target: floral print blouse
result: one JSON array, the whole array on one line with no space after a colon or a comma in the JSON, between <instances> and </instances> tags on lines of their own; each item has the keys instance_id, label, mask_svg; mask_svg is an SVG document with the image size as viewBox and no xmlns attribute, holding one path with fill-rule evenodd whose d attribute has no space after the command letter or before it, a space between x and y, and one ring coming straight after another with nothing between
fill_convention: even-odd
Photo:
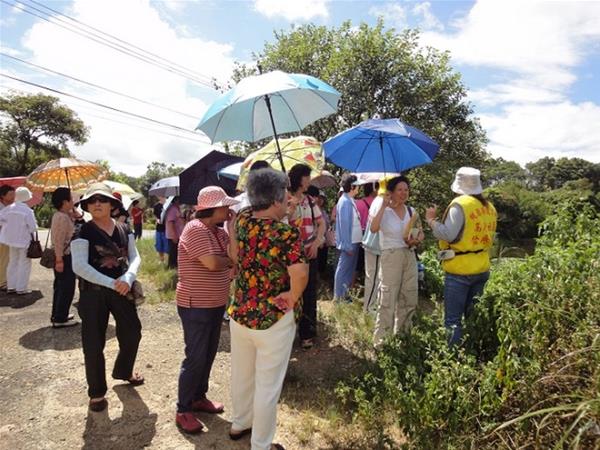
<instances>
[{"instance_id":1,"label":"floral print blouse","mask_svg":"<svg viewBox=\"0 0 600 450\"><path fill-rule=\"evenodd\" d=\"M251 329L262 330L268 329L284 316L285 312L277 306L275 300L279 294L290 289L290 278L287 270L290 265L307 262L299 230L285 223L271 219L257 218L252 217L252 212L249 208L241 211L237 218L236 227L238 242L238 270L235 282L235 293L228 310L230 317L238 323ZM298 320L301 310L300 300L295 307L295 316Z\"/></svg>"}]
</instances>

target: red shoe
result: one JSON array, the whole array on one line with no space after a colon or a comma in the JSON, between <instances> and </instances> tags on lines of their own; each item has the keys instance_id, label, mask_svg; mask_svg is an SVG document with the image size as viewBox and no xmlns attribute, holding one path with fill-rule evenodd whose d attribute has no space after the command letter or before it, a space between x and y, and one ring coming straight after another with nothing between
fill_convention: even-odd
<instances>
[{"instance_id":1,"label":"red shoe","mask_svg":"<svg viewBox=\"0 0 600 450\"><path fill-rule=\"evenodd\" d=\"M186 433L193 434L201 432L204 428L204 424L190 412L184 413L176 413L176 423L179 428Z\"/></svg>"},{"instance_id":2,"label":"red shoe","mask_svg":"<svg viewBox=\"0 0 600 450\"><path fill-rule=\"evenodd\" d=\"M214 402L206 398L192 402L192 409L195 411L199 411L208 413L213 414L218 414L224 412L224 405L218 402Z\"/></svg>"}]
</instances>

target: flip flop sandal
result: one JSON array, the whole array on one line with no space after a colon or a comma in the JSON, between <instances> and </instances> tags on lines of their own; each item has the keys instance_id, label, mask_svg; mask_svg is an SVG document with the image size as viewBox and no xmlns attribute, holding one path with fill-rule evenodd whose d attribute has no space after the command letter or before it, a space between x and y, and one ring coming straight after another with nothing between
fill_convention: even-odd
<instances>
[{"instance_id":1,"label":"flip flop sandal","mask_svg":"<svg viewBox=\"0 0 600 450\"><path fill-rule=\"evenodd\" d=\"M127 381L133 386L138 386L144 384L145 380L143 376L142 375L138 373L134 373L131 378L130 377Z\"/></svg>"}]
</instances>

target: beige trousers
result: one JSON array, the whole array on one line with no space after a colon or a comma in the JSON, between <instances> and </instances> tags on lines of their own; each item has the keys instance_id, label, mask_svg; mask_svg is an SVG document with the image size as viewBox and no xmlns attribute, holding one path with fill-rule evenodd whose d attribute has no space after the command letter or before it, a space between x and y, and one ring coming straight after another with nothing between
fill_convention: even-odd
<instances>
[{"instance_id":1,"label":"beige trousers","mask_svg":"<svg viewBox=\"0 0 600 450\"><path fill-rule=\"evenodd\" d=\"M5 287L7 283L7 270L9 259L9 247L3 244L0 244L0 287Z\"/></svg>"},{"instance_id":2,"label":"beige trousers","mask_svg":"<svg viewBox=\"0 0 600 450\"><path fill-rule=\"evenodd\" d=\"M405 248L400 249L384 250L380 258L380 267L378 273L378 279L380 283L374 337L374 346L379 347L388 335L408 332L412 323L412 317L416 310L418 302L418 277L416 257L413 251Z\"/></svg>"},{"instance_id":3,"label":"beige trousers","mask_svg":"<svg viewBox=\"0 0 600 450\"><path fill-rule=\"evenodd\" d=\"M365 284L363 306L364 312L375 314L377 309L377 303L379 287L378 275L379 267L381 264L381 257L367 250L364 251L365 258Z\"/></svg>"}]
</instances>

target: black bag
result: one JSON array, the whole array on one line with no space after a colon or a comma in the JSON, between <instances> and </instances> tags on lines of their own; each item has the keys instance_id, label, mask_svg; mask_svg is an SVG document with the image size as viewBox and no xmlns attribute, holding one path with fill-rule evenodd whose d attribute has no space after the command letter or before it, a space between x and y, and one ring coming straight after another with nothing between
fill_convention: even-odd
<instances>
[{"instance_id":1,"label":"black bag","mask_svg":"<svg viewBox=\"0 0 600 450\"><path fill-rule=\"evenodd\" d=\"M128 293L125 297L131 302L138 306L144 303L145 299L142 284L136 279L132 284L132 285ZM121 257L121 251L107 233L105 232L94 223L90 222L96 227L109 246L115 253L117 257ZM120 237L123 244L127 246L128 244L128 237L123 225L119 223L115 223ZM128 258L127 260L127 266L128 264Z\"/></svg>"},{"instance_id":2,"label":"black bag","mask_svg":"<svg viewBox=\"0 0 600 450\"><path fill-rule=\"evenodd\" d=\"M48 248L48 242L50 235L50 231L49 229L44 249L41 256L40 263L43 267L51 269L55 267L56 256L53 248Z\"/></svg>"},{"instance_id":3,"label":"black bag","mask_svg":"<svg viewBox=\"0 0 600 450\"><path fill-rule=\"evenodd\" d=\"M38 234L36 230L35 234L31 232L31 240L29 246L27 250L26 256L31 259L37 259L41 258L43 251L40 243L38 238Z\"/></svg>"}]
</instances>

